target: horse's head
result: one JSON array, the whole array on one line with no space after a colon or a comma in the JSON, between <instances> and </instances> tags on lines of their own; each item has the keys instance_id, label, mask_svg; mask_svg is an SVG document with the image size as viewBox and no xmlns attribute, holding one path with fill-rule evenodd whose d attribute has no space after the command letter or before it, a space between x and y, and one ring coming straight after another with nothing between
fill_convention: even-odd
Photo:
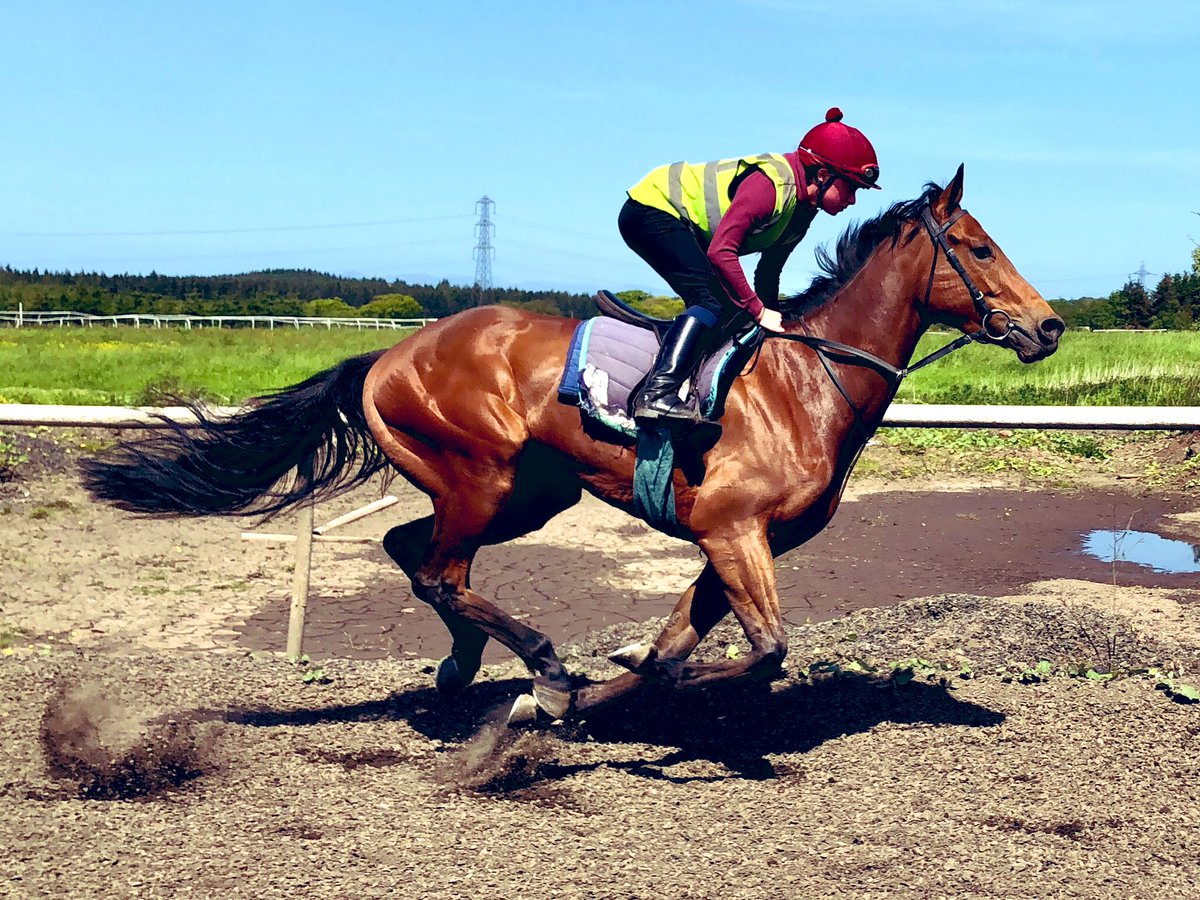
<instances>
[{"instance_id":1,"label":"horse's head","mask_svg":"<svg viewBox=\"0 0 1200 900\"><path fill-rule=\"evenodd\" d=\"M963 190L963 168L961 164L951 183L920 212L933 246L933 260L925 295L924 308L929 321L950 325L970 335L982 331L984 339L1013 349L1022 362L1030 363L1044 358L1055 352L1065 325L1035 288L1018 272L1005 254L974 217L960 206Z\"/></svg>"}]
</instances>

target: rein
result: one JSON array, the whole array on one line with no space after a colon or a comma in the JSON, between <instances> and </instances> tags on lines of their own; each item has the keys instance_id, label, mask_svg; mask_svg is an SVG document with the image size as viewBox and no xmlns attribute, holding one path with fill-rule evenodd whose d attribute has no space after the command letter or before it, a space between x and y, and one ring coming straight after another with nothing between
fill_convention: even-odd
<instances>
[{"instance_id":1,"label":"rein","mask_svg":"<svg viewBox=\"0 0 1200 900\"><path fill-rule=\"evenodd\" d=\"M854 403L830 363L837 362L869 368L888 380L891 400L905 377L963 347L976 342L1001 343L1014 329L1025 333L1004 310L992 306L982 292L977 288L946 238L946 234L965 212L960 206L944 224L939 225L934 218L928 202L921 209L921 219L934 246L933 259L922 305L928 307L938 261L944 255L967 289L981 317L981 328L970 334L965 334L941 347L909 366L897 367L865 350L808 333L803 318L800 323L807 333L800 335L763 331L763 339L782 339L801 343L816 351L828 375L855 415L856 425L866 432L870 431L858 406ZM991 331L990 323L994 317L1002 317L999 331Z\"/></svg>"}]
</instances>

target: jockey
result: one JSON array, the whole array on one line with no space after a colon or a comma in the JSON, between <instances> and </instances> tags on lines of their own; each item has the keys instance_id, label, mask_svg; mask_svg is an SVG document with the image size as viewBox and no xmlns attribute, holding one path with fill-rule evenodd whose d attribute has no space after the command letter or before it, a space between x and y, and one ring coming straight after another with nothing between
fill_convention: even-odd
<instances>
[{"instance_id":1,"label":"jockey","mask_svg":"<svg viewBox=\"0 0 1200 900\"><path fill-rule=\"evenodd\" d=\"M842 111L832 107L823 122L809 130L793 153L770 153L698 164L682 162L656 168L630 189L617 223L625 242L674 289L686 305L665 336L653 369L635 399L634 420L650 427L694 424L699 413L679 399L680 388L700 359L710 338L743 309L767 331L782 331L782 315L776 308L780 275L786 259L805 234L819 210L835 216L853 204L858 188L878 188L879 165L871 142L857 129L842 123ZM756 252L761 252L752 290L737 257Z\"/></svg>"}]
</instances>

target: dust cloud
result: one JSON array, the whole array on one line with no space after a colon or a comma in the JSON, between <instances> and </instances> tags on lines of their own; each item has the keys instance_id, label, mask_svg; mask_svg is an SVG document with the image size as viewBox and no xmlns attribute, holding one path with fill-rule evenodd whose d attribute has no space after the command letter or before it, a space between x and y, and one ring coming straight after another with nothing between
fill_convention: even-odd
<instances>
[{"instance_id":1,"label":"dust cloud","mask_svg":"<svg viewBox=\"0 0 1200 900\"><path fill-rule=\"evenodd\" d=\"M215 731L196 723L149 715L148 707L95 681L62 684L47 704L40 724L39 740L50 776L67 784L82 798L119 800L143 797L176 788L212 768L211 753Z\"/></svg>"},{"instance_id":2,"label":"dust cloud","mask_svg":"<svg viewBox=\"0 0 1200 900\"><path fill-rule=\"evenodd\" d=\"M509 728L506 723L508 705L503 705L492 712L476 733L459 747L445 756L433 772L433 779L445 788L485 795L509 795L527 793L541 782L558 775L563 767L557 762L558 746L556 739L546 731Z\"/></svg>"}]
</instances>

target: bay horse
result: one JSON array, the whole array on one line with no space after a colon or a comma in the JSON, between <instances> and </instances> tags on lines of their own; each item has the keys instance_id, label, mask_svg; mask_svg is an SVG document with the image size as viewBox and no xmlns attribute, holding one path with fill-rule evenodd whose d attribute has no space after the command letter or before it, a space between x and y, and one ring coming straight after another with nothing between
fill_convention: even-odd
<instances>
[{"instance_id":1,"label":"bay horse","mask_svg":"<svg viewBox=\"0 0 1200 900\"><path fill-rule=\"evenodd\" d=\"M432 515L390 529L383 547L410 579L415 595L433 607L451 634L451 652L438 666L435 685L444 696L463 690L477 674L486 640L494 637L522 659L533 674L532 692L516 698L509 722L582 713L628 694L650 679L690 689L733 678L776 676L788 649L772 560L816 535L832 519L854 460L883 417L921 335L935 322L1008 348L1027 364L1054 353L1065 325L974 218L961 207L963 167L947 188L930 183L922 195L845 230L832 255L818 253L823 272L804 293L782 302L787 340L765 340L756 365L731 385L719 439L703 454L704 476L697 484L674 472L678 533L698 544L707 561L653 642L622 648L611 657L630 670L604 682L584 682L568 675L549 639L471 590L470 572L477 550L533 532L589 492L624 511L633 512L634 447L597 438L581 427L579 411L558 401L557 388L576 321L500 307L475 307L430 324L388 350L357 356L224 418L197 409L199 428L177 427L83 463L83 480L93 496L127 510L158 516L268 514L345 491L391 465L432 500ZM752 648L738 658L702 664L686 662L696 645L731 610Z\"/></svg>"}]
</instances>

